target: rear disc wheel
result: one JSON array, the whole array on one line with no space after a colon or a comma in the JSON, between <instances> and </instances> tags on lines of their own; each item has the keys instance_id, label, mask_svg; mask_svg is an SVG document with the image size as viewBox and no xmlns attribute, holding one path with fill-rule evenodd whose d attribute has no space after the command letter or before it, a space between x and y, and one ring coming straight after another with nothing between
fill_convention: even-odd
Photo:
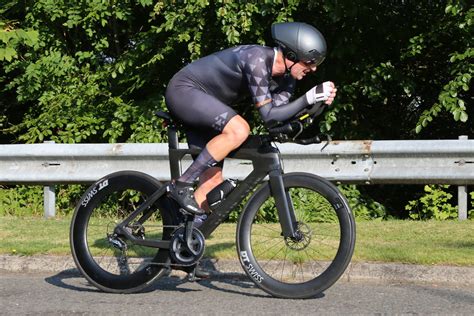
<instances>
[{"instance_id":1,"label":"rear disc wheel","mask_svg":"<svg viewBox=\"0 0 474 316\"><path fill-rule=\"evenodd\" d=\"M165 249L158 249L139 245L114 232L115 226L123 221L149 197L160 188L161 183L148 175L133 171L122 171L107 176L91 186L82 197L75 211L71 225L70 238L72 253L77 266L84 276L94 285L100 289L109 292L127 293L139 291L150 285L153 281L164 273L163 264L169 263L169 251ZM132 223L125 229L137 239L168 239L172 230L173 217L170 211L170 200L162 198L148 209L153 214L143 223Z\"/></svg>"}]
</instances>

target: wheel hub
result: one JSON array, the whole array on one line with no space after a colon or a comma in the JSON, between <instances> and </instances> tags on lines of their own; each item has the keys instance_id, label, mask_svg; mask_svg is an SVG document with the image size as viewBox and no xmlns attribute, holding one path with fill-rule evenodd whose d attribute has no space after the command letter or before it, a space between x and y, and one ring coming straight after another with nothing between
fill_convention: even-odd
<instances>
[{"instance_id":1,"label":"wheel hub","mask_svg":"<svg viewBox=\"0 0 474 316\"><path fill-rule=\"evenodd\" d=\"M305 249L311 243L312 231L310 227L307 224L298 222L297 227L297 229L294 236L292 237L285 237L285 243L290 249L299 251Z\"/></svg>"}]
</instances>

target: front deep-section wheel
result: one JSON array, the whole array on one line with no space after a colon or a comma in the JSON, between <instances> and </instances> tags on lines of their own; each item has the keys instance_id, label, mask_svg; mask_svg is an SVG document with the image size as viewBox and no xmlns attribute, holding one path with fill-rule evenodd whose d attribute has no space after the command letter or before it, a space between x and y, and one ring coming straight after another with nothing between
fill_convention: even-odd
<instances>
[{"instance_id":1,"label":"front deep-section wheel","mask_svg":"<svg viewBox=\"0 0 474 316\"><path fill-rule=\"evenodd\" d=\"M283 237L274 200L271 194L270 186L266 184L257 190L248 202L237 226L237 245L240 261L247 275L262 289L274 296L288 298L307 298L316 296L336 282L347 268L353 253L355 242L355 222L347 202L337 188L328 181L314 175L305 173L290 173L283 176L284 186L296 217L297 234L294 238Z\"/></svg>"},{"instance_id":2,"label":"front deep-section wheel","mask_svg":"<svg viewBox=\"0 0 474 316\"><path fill-rule=\"evenodd\" d=\"M91 283L100 289L109 292L128 293L142 290L164 273L163 264L169 260L169 253L167 249L159 249L147 247L136 244L124 237L114 233L115 226L123 221L149 197L161 187L161 183L149 175L134 171L121 171L104 177L88 188L75 209L70 230L70 239L72 254L78 268ZM132 221L126 228L136 239L169 239L173 220L170 201L163 197L142 213L146 215L143 221ZM137 216L137 220L142 216Z\"/></svg>"}]
</instances>

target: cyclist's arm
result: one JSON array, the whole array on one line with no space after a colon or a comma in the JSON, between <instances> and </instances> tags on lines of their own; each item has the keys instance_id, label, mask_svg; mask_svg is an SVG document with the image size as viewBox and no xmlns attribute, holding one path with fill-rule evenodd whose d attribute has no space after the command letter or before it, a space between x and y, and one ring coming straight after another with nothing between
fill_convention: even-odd
<instances>
[{"instance_id":1,"label":"cyclist's arm","mask_svg":"<svg viewBox=\"0 0 474 316\"><path fill-rule=\"evenodd\" d=\"M267 99L260 103L257 103L257 107L259 107L259 111L262 118L268 127L271 127L275 125L279 122L285 121L293 117L298 114L303 110L313 116L319 115L324 109L324 102L332 96L331 92L335 95L334 83L330 82L326 82L316 86L311 89L304 95L294 101L290 102L286 101L286 104L279 106L274 102L273 94L271 98Z\"/></svg>"},{"instance_id":2,"label":"cyclist's arm","mask_svg":"<svg viewBox=\"0 0 474 316\"><path fill-rule=\"evenodd\" d=\"M283 122L293 117L304 109L310 106L310 105L316 107L314 110L315 112L319 111L318 115L323 109L322 102L318 102L317 104L309 104L305 94L299 98L293 101L283 105L276 106L272 100L273 99L268 99L260 104L257 104L259 111L261 117L267 126L267 127L271 127L275 125L280 122Z\"/></svg>"}]
</instances>

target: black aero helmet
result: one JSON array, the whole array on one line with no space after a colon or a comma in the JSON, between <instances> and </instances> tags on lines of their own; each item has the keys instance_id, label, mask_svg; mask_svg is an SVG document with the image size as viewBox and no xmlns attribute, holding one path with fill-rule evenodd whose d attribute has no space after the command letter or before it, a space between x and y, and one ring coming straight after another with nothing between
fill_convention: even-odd
<instances>
[{"instance_id":1,"label":"black aero helmet","mask_svg":"<svg viewBox=\"0 0 474 316\"><path fill-rule=\"evenodd\" d=\"M309 24L297 22L288 22L286 23L277 23L272 25L272 37L277 44L281 47L286 58L295 62L302 61L306 63L314 63L317 65L321 64L325 58L327 48L325 39L321 32Z\"/></svg>"}]
</instances>

